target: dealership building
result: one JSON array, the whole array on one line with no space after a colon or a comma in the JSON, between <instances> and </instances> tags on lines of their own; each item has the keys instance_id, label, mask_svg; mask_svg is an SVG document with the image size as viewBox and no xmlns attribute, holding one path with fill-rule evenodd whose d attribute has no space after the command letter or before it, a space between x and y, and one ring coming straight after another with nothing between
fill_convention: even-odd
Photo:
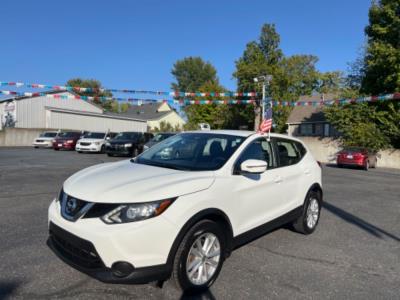
<instances>
[{"instance_id":1,"label":"dealership building","mask_svg":"<svg viewBox=\"0 0 400 300\"><path fill-rule=\"evenodd\" d=\"M0 146L26 146L31 145L32 141L42 132L46 130L62 130L112 132L130 131L143 132L147 132L147 121L129 116L121 116L114 114L106 114L102 108L90 102L79 99L73 99L74 94L68 91L61 92L58 91L54 92L48 92L42 96L30 97L21 97L5 98L0 100Z\"/></svg>"}]
</instances>

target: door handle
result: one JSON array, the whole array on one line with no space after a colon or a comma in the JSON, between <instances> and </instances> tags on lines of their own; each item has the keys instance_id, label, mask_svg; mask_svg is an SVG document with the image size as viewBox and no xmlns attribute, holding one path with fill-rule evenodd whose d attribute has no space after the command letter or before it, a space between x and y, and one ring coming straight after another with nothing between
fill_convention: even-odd
<instances>
[{"instance_id":1,"label":"door handle","mask_svg":"<svg viewBox=\"0 0 400 300\"><path fill-rule=\"evenodd\" d=\"M284 180L279 176L277 176L274 180L275 183L280 183Z\"/></svg>"}]
</instances>

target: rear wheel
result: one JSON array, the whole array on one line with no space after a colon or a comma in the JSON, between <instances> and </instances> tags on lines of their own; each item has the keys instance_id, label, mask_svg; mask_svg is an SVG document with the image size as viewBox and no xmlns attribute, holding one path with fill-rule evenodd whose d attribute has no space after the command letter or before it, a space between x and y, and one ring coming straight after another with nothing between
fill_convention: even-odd
<instances>
[{"instance_id":1,"label":"rear wheel","mask_svg":"<svg viewBox=\"0 0 400 300\"><path fill-rule=\"evenodd\" d=\"M365 171L368 171L370 166L368 158L366 161L365 159L364 166L363 167Z\"/></svg>"},{"instance_id":2,"label":"rear wheel","mask_svg":"<svg viewBox=\"0 0 400 300\"><path fill-rule=\"evenodd\" d=\"M305 234L310 234L315 231L316 227L317 227L320 215L322 201L320 193L316 191L310 191L307 196L303 206L302 213L293 223L293 226L296 231Z\"/></svg>"},{"instance_id":3,"label":"rear wheel","mask_svg":"<svg viewBox=\"0 0 400 300\"><path fill-rule=\"evenodd\" d=\"M192 293L199 292L208 288L213 284L218 276L223 264L225 249L226 245L225 240L225 236L220 226L215 222L208 220L203 220L194 225L187 233L180 244L175 256L172 276L177 287L188 293Z\"/></svg>"}]
</instances>

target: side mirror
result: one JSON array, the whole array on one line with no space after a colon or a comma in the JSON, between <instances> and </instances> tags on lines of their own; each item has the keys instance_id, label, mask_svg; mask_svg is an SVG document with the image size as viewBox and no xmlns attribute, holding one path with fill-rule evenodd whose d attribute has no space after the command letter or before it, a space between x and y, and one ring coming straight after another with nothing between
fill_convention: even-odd
<instances>
[{"instance_id":1,"label":"side mirror","mask_svg":"<svg viewBox=\"0 0 400 300\"><path fill-rule=\"evenodd\" d=\"M241 163L240 167L240 171L243 173L260 174L264 173L267 169L267 162L263 161L264 160L249 159Z\"/></svg>"},{"instance_id":2,"label":"side mirror","mask_svg":"<svg viewBox=\"0 0 400 300\"><path fill-rule=\"evenodd\" d=\"M107 141L111 139L110 138L109 136L107 137L106 138Z\"/></svg>"}]
</instances>

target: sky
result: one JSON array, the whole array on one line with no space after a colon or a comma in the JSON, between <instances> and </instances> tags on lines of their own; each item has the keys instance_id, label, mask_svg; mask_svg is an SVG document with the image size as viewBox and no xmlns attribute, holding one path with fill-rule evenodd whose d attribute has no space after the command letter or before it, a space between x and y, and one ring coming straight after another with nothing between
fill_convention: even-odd
<instances>
[{"instance_id":1,"label":"sky","mask_svg":"<svg viewBox=\"0 0 400 300\"><path fill-rule=\"evenodd\" d=\"M175 61L188 56L199 56L216 67L221 84L231 90L235 90L236 82L232 75L235 69L235 62L242 54L247 43L257 39L263 23L274 23L281 38L281 47L285 55L310 54L320 57L317 66L320 71L346 70L349 62L354 61L365 41L364 29L368 22L368 11L371 0L275 0L241 0L192 0L103 1L75 0L61 1L20 1L2 1L0 8L0 81L13 81L44 84L64 84L69 79L75 77L92 78L100 80L105 88L112 88L169 91L173 78L170 72Z\"/></svg>"}]
</instances>

